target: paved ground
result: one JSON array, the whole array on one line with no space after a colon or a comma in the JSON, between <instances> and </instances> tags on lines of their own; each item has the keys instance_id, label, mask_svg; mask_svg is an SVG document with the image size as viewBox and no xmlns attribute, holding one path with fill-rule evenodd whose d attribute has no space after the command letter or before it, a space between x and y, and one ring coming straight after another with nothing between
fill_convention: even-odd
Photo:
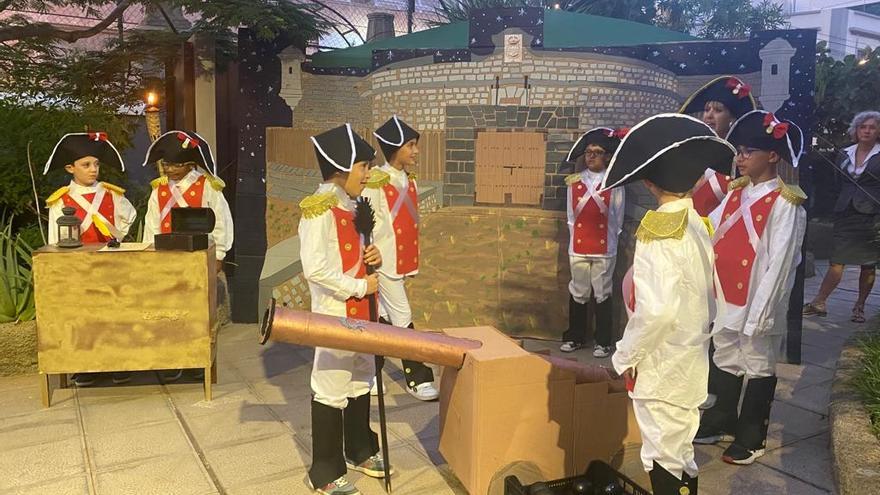
<instances>
[{"instance_id":1,"label":"paved ground","mask_svg":"<svg viewBox=\"0 0 880 495\"><path fill-rule=\"evenodd\" d=\"M310 455L308 385L311 351L281 344L263 348L256 344L256 328L249 325L231 325L221 334L219 353L220 380L212 402L204 402L201 387L195 383L160 384L154 373L142 373L128 386L103 385L88 389L55 389L53 407L41 409L37 376L0 378L0 494L306 494L305 477ZM721 447L699 447L701 494L827 494L832 488L827 410L832 373L842 344L856 327L848 321L857 283L856 272L847 272L845 282L829 302L829 317L805 322L802 365L779 365L780 381L773 410L768 453L753 466L736 468L720 462ZM463 494L437 451L438 436L437 403L419 403L394 383L388 398L392 455L399 473L395 477L396 494ZM367 495L384 493L380 482L355 475L351 478ZM819 267L820 275L807 281L808 298L814 294L825 268ZM637 466L629 462L623 467L628 474L644 479ZM528 349L556 347L551 343L527 341ZM876 295L869 300L869 316L873 316L880 300ZM402 375L396 368L390 375L399 382Z\"/></svg>"}]
</instances>

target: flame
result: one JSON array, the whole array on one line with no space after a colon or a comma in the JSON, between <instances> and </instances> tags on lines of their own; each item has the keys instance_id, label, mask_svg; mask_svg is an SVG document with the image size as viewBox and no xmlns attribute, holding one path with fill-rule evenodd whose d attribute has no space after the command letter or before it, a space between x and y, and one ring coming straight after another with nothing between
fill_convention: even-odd
<instances>
[{"instance_id":1,"label":"flame","mask_svg":"<svg viewBox=\"0 0 880 495\"><path fill-rule=\"evenodd\" d=\"M147 104L150 106L155 106L158 100L157 94L153 92L149 92L147 95Z\"/></svg>"}]
</instances>

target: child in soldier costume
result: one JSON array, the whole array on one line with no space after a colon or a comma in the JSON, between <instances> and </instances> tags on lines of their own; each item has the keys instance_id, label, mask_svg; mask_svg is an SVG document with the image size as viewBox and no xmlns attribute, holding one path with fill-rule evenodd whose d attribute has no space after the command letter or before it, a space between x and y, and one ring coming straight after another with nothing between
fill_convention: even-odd
<instances>
[{"instance_id":1,"label":"child in soldier costume","mask_svg":"<svg viewBox=\"0 0 880 495\"><path fill-rule=\"evenodd\" d=\"M744 114L757 108L750 86L734 76L722 76L712 80L696 91L685 102L678 112L689 114L701 112L702 121L711 127L719 137L723 137L728 134L731 124ZM695 187L693 194L694 207L701 216L706 217L719 205L727 192L728 185L731 180L732 166L720 173L708 168Z\"/></svg>"},{"instance_id":2,"label":"child in soldier costume","mask_svg":"<svg viewBox=\"0 0 880 495\"><path fill-rule=\"evenodd\" d=\"M372 169L363 196L369 199L375 212L376 223L372 238L385 259L383 265L378 268L380 303L379 313L381 322L400 327L414 328L411 310L404 283L405 278L414 276L418 273L419 261L419 230L418 191L415 175L412 170L417 162L419 133L395 115L374 132L387 162L380 167ZM434 379L432 369L422 363L404 360L403 365L407 391L417 399L425 401L436 400L439 394L433 383Z\"/></svg>"},{"instance_id":3,"label":"child in soldier costume","mask_svg":"<svg viewBox=\"0 0 880 495\"><path fill-rule=\"evenodd\" d=\"M633 127L621 143L612 160L602 186L603 191L642 179L659 203L657 211L647 211L637 231L632 280L634 293L633 312L612 359L615 370L625 376L643 441L641 455L644 469L649 472L655 495L685 495L697 493L697 469L692 441L699 425L699 406L706 398L710 325L716 313L712 246L708 226L694 209L690 192L707 165L716 170L725 170L732 161L733 149L706 125L693 117L677 114L662 114L650 118Z\"/></svg>"},{"instance_id":4,"label":"child in soldier costume","mask_svg":"<svg viewBox=\"0 0 880 495\"><path fill-rule=\"evenodd\" d=\"M136 210L124 195L124 189L109 183L98 181L100 167L107 164L125 170L122 158L105 133L100 132L66 134L56 145L44 168L44 176L52 166L62 166L72 177L70 183L54 192L46 201L49 211L48 242L53 245L58 242L57 221L65 207L72 207L81 222L81 239L83 243L106 243L112 239L123 240L136 218ZM99 373L81 373L73 376L73 382L80 387L94 384ZM118 384L130 381L130 373L113 373L113 382Z\"/></svg>"},{"instance_id":5,"label":"child in soldier costume","mask_svg":"<svg viewBox=\"0 0 880 495\"><path fill-rule=\"evenodd\" d=\"M215 226L210 236L215 245L218 271L222 271L223 261L233 242L233 222L229 207L222 191L225 186L224 182L216 175L216 165L208 143L199 135L192 131L173 130L162 135L149 147L144 165L151 164L161 160L162 175L151 182L152 190L145 219L144 242L152 242L157 233L171 233L171 210L175 208L204 207L212 209L215 216Z\"/></svg>"},{"instance_id":6,"label":"child in soldier costume","mask_svg":"<svg viewBox=\"0 0 880 495\"><path fill-rule=\"evenodd\" d=\"M569 328L563 335L563 343L559 349L564 352L571 352L583 347L586 340L587 327L592 326L591 299L595 302L595 342L593 355L600 358L609 357L611 350L613 305L611 298L618 239L623 224L625 195L623 187L599 193L600 186L611 158L626 131L600 127L591 130L581 136L569 152L566 161L574 165L583 155L586 166L581 172L567 176L567 215L570 238L569 251L571 278L569 286Z\"/></svg>"},{"instance_id":7,"label":"child in soldier costume","mask_svg":"<svg viewBox=\"0 0 880 495\"><path fill-rule=\"evenodd\" d=\"M778 164L784 160L796 166L803 147L802 131L792 122L779 120L770 112L752 111L735 122L727 138L737 149L736 165L743 176L730 184L730 191L710 218L716 229L714 241L717 269L726 304L726 312L716 323L714 362L721 372L709 377L718 396L714 406L704 412L695 443L715 443L724 439L734 441L723 453L722 460L733 464L750 464L764 453L770 412L776 385L775 366L786 324L789 297L801 259L801 248L806 226L806 212L800 205L806 197L799 187L785 184L777 175ZM737 408L742 393L744 376L748 378L739 414Z\"/></svg>"},{"instance_id":8,"label":"child in soldier costume","mask_svg":"<svg viewBox=\"0 0 880 495\"><path fill-rule=\"evenodd\" d=\"M355 199L364 189L369 162L375 155L374 149L346 124L312 137L323 180L315 194L304 199L300 204L303 215L299 225L300 254L311 297L311 311L318 313L352 319L369 320L369 299L364 296L377 293L379 283L377 274L366 275L365 263L374 266L382 265L382 259L375 245L364 246L354 223ZM380 454L377 435L370 429L370 391L375 375L374 356L347 351L317 347L310 381L313 394L311 406L313 457L309 475L310 484L318 493L330 495L355 495L360 493L346 478L347 467L376 478L384 477L384 461Z\"/></svg>"}]
</instances>

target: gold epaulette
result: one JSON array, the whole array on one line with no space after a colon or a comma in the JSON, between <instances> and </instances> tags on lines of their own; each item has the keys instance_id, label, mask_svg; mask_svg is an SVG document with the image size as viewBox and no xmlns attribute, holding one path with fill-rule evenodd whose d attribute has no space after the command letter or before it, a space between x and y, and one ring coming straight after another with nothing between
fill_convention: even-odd
<instances>
[{"instance_id":1,"label":"gold epaulette","mask_svg":"<svg viewBox=\"0 0 880 495\"><path fill-rule=\"evenodd\" d=\"M709 217L701 217L701 219L706 227L710 238L714 237L714 232L715 230L713 225Z\"/></svg>"},{"instance_id":2,"label":"gold epaulette","mask_svg":"<svg viewBox=\"0 0 880 495\"><path fill-rule=\"evenodd\" d=\"M565 177L565 182L567 186L570 186L581 180L581 174L575 173L576 174L571 174Z\"/></svg>"},{"instance_id":3,"label":"gold epaulette","mask_svg":"<svg viewBox=\"0 0 880 495\"><path fill-rule=\"evenodd\" d=\"M106 189L120 195L124 195L125 191L126 190L122 188L113 184L112 184L105 182L101 182L101 185Z\"/></svg>"},{"instance_id":4,"label":"gold epaulette","mask_svg":"<svg viewBox=\"0 0 880 495\"><path fill-rule=\"evenodd\" d=\"M222 191L225 186L225 182L218 177L211 175L206 175L208 182L214 190L218 191Z\"/></svg>"},{"instance_id":5,"label":"gold epaulette","mask_svg":"<svg viewBox=\"0 0 880 495\"><path fill-rule=\"evenodd\" d=\"M748 176L742 176L730 182L728 186L728 191L732 191L744 187L749 184L750 180Z\"/></svg>"},{"instance_id":6,"label":"gold epaulette","mask_svg":"<svg viewBox=\"0 0 880 495\"><path fill-rule=\"evenodd\" d=\"M651 210L646 213L639 226L636 233L636 237L639 241L646 242L671 238L678 239L682 238L687 225L688 210L685 209L673 212L662 212Z\"/></svg>"},{"instance_id":7,"label":"gold epaulette","mask_svg":"<svg viewBox=\"0 0 880 495\"><path fill-rule=\"evenodd\" d=\"M163 175L151 181L150 184L153 189L155 189L162 185L167 185L168 183L168 177L164 175Z\"/></svg>"},{"instance_id":8,"label":"gold epaulette","mask_svg":"<svg viewBox=\"0 0 880 495\"><path fill-rule=\"evenodd\" d=\"M303 199L299 204L303 217L309 219L319 217L338 204L338 196L333 192L328 192L326 193L314 194Z\"/></svg>"},{"instance_id":9,"label":"gold epaulette","mask_svg":"<svg viewBox=\"0 0 880 495\"><path fill-rule=\"evenodd\" d=\"M787 201L797 206L802 204L807 198L807 196L803 190L797 185L791 185L783 183L780 188L780 196Z\"/></svg>"},{"instance_id":10,"label":"gold epaulette","mask_svg":"<svg viewBox=\"0 0 880 495\"><path fill-rule=\"evenodd\" d=\"M413 181L417 180L418 177L416 173L415 172L412 172L408 173L408 179Z\"/></svg>"},{"instance_id":11,"label":"gold epaulette","mask_svg":"<svg viewBox=\"0 0 880 495\"><path fill-rule=\"evenodd\" d=\"M373 168L370 172L365 185L368 188L373 189L377 189L381 188L390 183L390 175L386 172L377 168Z\"/></svg>"},{"instance_id":12,"label":"gold epaulette","mask_svg":"<svg viewBox=\"0 0 880 495\"><path fill-rule=\"evenodd\" d=\"M68 192L69 188L68 185L60 188L50 195L46 200L47 207L51 205L56 202Z\"/></svg>"}]
</instances>

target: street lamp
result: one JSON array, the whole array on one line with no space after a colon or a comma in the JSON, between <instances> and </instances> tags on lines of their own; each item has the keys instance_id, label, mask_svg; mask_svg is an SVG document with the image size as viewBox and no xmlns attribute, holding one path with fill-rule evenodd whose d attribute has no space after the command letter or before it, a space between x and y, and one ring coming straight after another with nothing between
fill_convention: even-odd
<instances>
[{"instance_id":1,"label":"street lamp","mask_svg":"<svg viewBox=\"0 0 880 495\"><path fill-rule=\"evenodd\" d=\"M154 92L149 92L147 95L145 111L144 110L147 127L147 129L151 142L155 141L161 135L161 128L158 105L158 95Z\"/></svg>"}]
</instances>

